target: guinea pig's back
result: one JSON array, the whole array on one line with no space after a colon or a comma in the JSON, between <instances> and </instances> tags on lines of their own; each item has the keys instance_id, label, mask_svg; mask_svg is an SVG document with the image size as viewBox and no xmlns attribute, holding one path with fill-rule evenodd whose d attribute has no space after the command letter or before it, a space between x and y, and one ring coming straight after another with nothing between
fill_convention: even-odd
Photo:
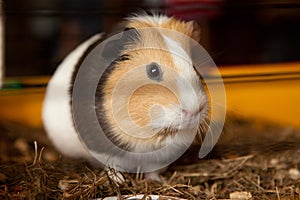
<instances>
[{"instance_id":1,"label":"guinea pig's back","mask_svg":"<svg viewBox=\"0 0 300 200\"><path fill-rule=\"evenodd\" d=\"M79 138L74 125L72 113L71 102L72 95L70 89L72 85L73 77L76 70L75 69L82 57L89 47L101 38L102 34L97 34L86 41L80 45L68 55L58 67L48 84L47 87L43 105L42 116L43 121L45 130L48 136L54 145L59 151L65 155L73 157L81 157L88 158L89 155Z\"/></svg>"}]
</instances>

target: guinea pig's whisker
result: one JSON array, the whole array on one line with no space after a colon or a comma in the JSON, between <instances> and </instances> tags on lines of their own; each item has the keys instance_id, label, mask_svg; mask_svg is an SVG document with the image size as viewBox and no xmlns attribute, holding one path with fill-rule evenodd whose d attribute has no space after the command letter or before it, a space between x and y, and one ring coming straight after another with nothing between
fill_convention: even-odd
<instances>
[{"instance_id":1,"label":"guinea pig's whisker","mask_svg":"<svg viewBox=\"0 0 300 200\"><path fill-rule=\"evenodd\" d=\"M218 127L219 126L218 122L212 119L210 123L210 126L208 126L209 134L211 134L212 139L214 140L214 136L213 131L215 129L212 129L212 126ZM206 124L208 123L206 122L205 122Z\"/></svg>"},{"instance_id":2,"label":"guinea pig's whisker","mask_svg":"<svg viewBox=\"0 0 300 200\"><path fill-rule=\"evenodd\" d=\"M203 134L205 134L205 132L207 129L207 124L205 120L203 120L202 123L199 124L197 131L197 135L200 140L201 143L203 140L203 136L204 138Z\"/></svg>"},{"instance_id":3,"label":"guinea pig's whisker","mask_svg":"<svg viewBox=\"0 0 300 200\"><path fill-rule=\"evenodd\" d=\"M202 131L198 129L197 132L197 137L200 141L201 144L203 140L203 137L201 133L202 133Z\"/></svg>"}]
</instances>

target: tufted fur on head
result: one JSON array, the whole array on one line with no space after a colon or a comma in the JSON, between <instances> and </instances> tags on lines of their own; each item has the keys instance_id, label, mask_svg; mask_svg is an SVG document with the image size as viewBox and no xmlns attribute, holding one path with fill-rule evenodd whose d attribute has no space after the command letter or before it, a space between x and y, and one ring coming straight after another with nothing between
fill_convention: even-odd
<instances>
[{"instance_id":1,"label":"tufted fur on head","mask_svg":"<svg viewBox=\"0 0 300 200\"><path fill-rule=\"evenodd\" d=\"M199 132L203 133L203 127L207 126L207 120L209 117L209 105L207 97L199 76L193 67L193 63L191 59L191 45L183 39L183 35L199 42L200 38L200 31L198 26L194 21L185 22L174 18L159 14L149 15L135 15L128 17L124 23L125 36L108 44L105 52L118 51L118 55L101 78L99 82L96 94L96 112L101 126L112 141L119 146L135 152L146 152L160 148L170 142L174 134L181 130L182 138L183 143L188 134L196 128ZM151 72L160 74L156 77L148 78ZM162 30L168 30L174 32L173 36Z\"/></svg>"}]
</instances>

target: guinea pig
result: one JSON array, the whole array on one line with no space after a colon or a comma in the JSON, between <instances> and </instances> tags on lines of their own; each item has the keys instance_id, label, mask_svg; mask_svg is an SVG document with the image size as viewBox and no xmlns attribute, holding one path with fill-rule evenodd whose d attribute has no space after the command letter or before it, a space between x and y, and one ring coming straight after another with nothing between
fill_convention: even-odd
<instances>
[{"instance_id":1,"label":"guinea pig","mask_svg":"<svg viewBox=\"0 0 300 200\"><path fill-rule=\"evenodd\" d=\"M114 51L117 55L111 62L97 82L93 105L82 106L82 114L87 109L92 109L105 135L95 136L87 140L94 141L96 150L91 150L81 137L80 130L87 130L93 125L76 123L74 116L74 99L75 83L84 61L93 49L114 34L97 34L81 44L65 58L58 68L48 84L44 101L42 116L46 132L56 148L63 154L67 156L90 160L94 158L102 160L112 160L109 167L114 167L118 170L137 172L141 169L139 163L145 167L145 172L156 171L174 161L173 157L180 151L187 148L189 144L187 140L193 140L206 131L209 123L210 109L208 97L200 75L195 68L192 61L190 45L178 36L171 37L168 33L169 30L199 43L200 37L200 31L198 26L194 21L184 22L173 17L157 14L139 14L126 18L121 24L121 31L128 32L127 37L122 36L118 39L107 42L103 51L104 56ZM126 152L137 154L142 154L136 162L133 157L128 158ZM107 142L115 145L117 149L122 149L123 153L112 151L113 146L106 146ZM149 156L145 155L150 152L160 152ZM166 146L169 146L162 152L158 151ZM102 61L94 61L100 66ZM91 69L91 76L96 73ZM192 132L196 132L193 136Z\"/></svg>"}]
</instances>

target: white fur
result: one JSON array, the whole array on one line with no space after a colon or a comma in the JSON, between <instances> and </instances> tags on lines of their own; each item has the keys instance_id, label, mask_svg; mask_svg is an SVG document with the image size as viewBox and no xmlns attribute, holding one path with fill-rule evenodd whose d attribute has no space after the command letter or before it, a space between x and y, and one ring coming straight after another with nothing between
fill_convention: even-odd
<instances>
[{"instance_id":1,"label":"white fur","mask_svg":"<svg viewBox=\"0 0 300 200\"><path fill-rule=\"evenodd\" d=\"M153 16L147 15L134 15L131 17L127 18L128 20L133 21L139 21L148 23L153 24L157 24L159 25L167 23L170 19L170 18L165 15L157 14L153 14Z\"/></svg>"},{"instance_id":2,"label":"white fur","mask_svg":"<svg viewBox=\"0 0 300 200\"><path fill-rule=\"evenodd\" d=\"M58 67L58 68L48 84L43 106L43 111L42 115L44 126L49 137L57 149L62 153L69 156L74 157L84 157L88 158L90 156L80 141L76 131L74 127L70 104L71 96L69 93L71 79L76 65L81 57L88 47L101 37L101 33L92 37L83 43L70 53Z\"/></svg>"},{"instance_id":3,"label":"white fur","mask_svg":"<svg viewBox=\"0 0 300 200\"><path fill-rule=\"evenodd\" d=\"M188 110L192 112L193 111L199 108L199 102L197 98L190 98L195 94L190 94L191 90L197 93L200 89L199 79L196 73L193 68L192 61L190 57L182 47L174 40L164 35L163 34L164 39L171 54L173 61L175 65L179 70L179 74L177 81L177 86L179 90L181 99L181 101L183 108Z\"/></svg>"},{"instance_id":4,"label":"white fur","mask_svg":"<svg viewBox=\"0 0 300 200\"><path fill-rule=\"evenodd\" d=\"M179 107L172 105L168 108L164 108L165 116L161 123L170 124L177 128L183 128L188 126L189 120L182 121L182 109L186 110L192 113L197 112L202 101L204 101L205 97L202 92L200 88L200 84L199 79L196 73L193 68L192 61L190 57L182 47L174 40L166 35L162 34L162 35L174 62L175 66L179 69L179 75L175 78L177 78L177 86L179 94L180 102ZM195 125L197 125L197 120L195 120Z\"/></svg>"}]
</instances>

